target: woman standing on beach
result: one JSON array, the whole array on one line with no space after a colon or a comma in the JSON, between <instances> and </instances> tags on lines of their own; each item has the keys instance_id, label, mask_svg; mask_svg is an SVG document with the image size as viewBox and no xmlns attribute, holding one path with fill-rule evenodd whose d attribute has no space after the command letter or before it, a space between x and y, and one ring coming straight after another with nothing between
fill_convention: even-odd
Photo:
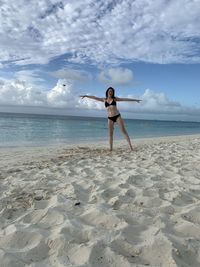
<instances>
[{"instance_id":1,"label":"woman standing on beach","mask_svg":"<svg viewBox=\"0 0 200 267\"><path fill-rule=\"evenodd\" d=\"M85 97L99 101L105 103L105 107L107 108L108 116L108 123L109 137L110 151L112 151L113 145L113 139L114 123L117 122L129 145L131 150L133 150L131 142L128 134L124 126L124 124L120 114L116 106L116 102L119 101L131 101L138 102L138 104L141 100L134 99L128 98L121 98L115 97L115 92L114 88L110 87L106 90L106 98L100 98L95 96L83 95L79 96L83 98Z\"/></svg>"}]
</instances>

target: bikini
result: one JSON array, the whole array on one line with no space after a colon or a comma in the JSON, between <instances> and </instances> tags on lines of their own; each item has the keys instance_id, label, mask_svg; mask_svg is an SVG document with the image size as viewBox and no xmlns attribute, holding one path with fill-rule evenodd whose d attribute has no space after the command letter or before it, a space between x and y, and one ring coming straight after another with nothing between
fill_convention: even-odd
<instances>
[{"instance_id":1,"label":"bikini","mask_svg":"<svg viewBox=\"0 0 200 267\"><path fill-rule=\"evenodd\" d=\"M113 99L111 103L107 103L109 102L105 101L105 107L107 108L109 106L116 106L116 101ZM116 122L118 117L120 117L120 113L116 115L111 117L108 117L108 119L113 120L111 121Z\"/></svg>"}]
</instances>

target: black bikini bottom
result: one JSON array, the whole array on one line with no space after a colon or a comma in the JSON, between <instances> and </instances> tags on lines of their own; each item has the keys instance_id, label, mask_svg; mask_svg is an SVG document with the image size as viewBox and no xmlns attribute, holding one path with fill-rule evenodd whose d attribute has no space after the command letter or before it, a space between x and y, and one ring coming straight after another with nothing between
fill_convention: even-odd
<instances>
[{"instance_id":1,"label":"black bikini bottom","mask_svg":"<svg viewBox=\"0 0 200 267\"><path fill-rule=\"evenodd\" d=\"M107 118L111 120L114 122L116 122L118 117L120 117L120 114L117 114L117 115L110 117Z\"/></svg>"}]
</instances>

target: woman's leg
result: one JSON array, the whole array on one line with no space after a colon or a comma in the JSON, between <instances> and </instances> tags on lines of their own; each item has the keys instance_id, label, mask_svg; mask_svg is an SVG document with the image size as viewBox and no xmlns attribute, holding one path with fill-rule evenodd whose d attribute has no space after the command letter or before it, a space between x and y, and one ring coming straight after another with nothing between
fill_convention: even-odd
<instances>
[{"instance_id":1,"label":"woman's leg","mask_svg":"<svg viewBox=\"0 0 200 267\"><path fill-rule=\"evenodd\" d=\"M109 139L110 151L112 151L113 147L113 136L114 126L114 122L112 120L108 119L108 125Z\"/></svg>"},{"instance_id":2,"label":"woman's leg","mask_svg":"<svg viewBox=\"0 0 200 267\"><path fill-rule=\"evenodd\" d=\"M128 134L124 126L123 120L122 120L121 116L117 118L117 122L120 128L120 129L125 136L126 139L131 149L132 150L133 150L131 142Z\"/></svg>"}]
</instances>

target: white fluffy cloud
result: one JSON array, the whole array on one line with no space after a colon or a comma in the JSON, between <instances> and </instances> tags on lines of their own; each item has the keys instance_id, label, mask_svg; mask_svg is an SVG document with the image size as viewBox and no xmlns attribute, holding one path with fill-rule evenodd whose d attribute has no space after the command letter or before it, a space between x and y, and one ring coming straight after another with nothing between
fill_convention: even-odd
<instances>
[{"instance_id":1,"label":"white fluffy cloud","mask_svg":"<svg viewBox=\"0 0 200 267\"><path fill-rule=\"evenodd\" d=\"M126 68L110 68L110 69L103 71L101 71L98 77L101 82L106 84L121 85L125 85L129 84L133 82L133 75L132 71Z\"/></svg>"},{"instance_id":2,"label":"white fluffy cloud","mask_svg":"<svg viewBox=\"0 0 200 267\"><path fill-rule=\"evenodd\" d=\"M20 70L22 71L15 72L14 76L17 80L22 81L27 85L28 84L30 84L30 86L35 85L38 87L40 87L41 84L45 83L45 80L41 78L41 74L38 71L34 70Z\"/></svg>"},{"instance_id":3,"label":"white fluffy cloud","mask_svg":"<svg viewBox=\"0 0 200 267\"><path fill-rule=\"evenodd\" d=\"M122 109L131 112L148 113L152 113L157 114L155 113L165 114L169 114L173 113L176 114L180 114L188 111L190 109L188 108L183 106L178 102L171 100L163 93L157 93L152 90L148 89L146 89L143 95L139 97L137 97L129 95L128 97L133 98L141 99L143 101L138 104L135 102L123 102L119 103Z\"/></svg>"},{"instance_id":4,"label":"white fluffy cloud","mask_svg":"<svg viewBox=\"0 0 200 267\"><path fill-rule=\"evenodd\" d=\"M10 81L11 80L0 79L0 105L9 106L29 106L29 108L34 107L62 108L71 109L101 110L103 107L102 103L95 101L86 98L82 99L79 96L80 93L74 88L73 84L63 79L61 79L57 82L56 86L51 89L47 91L30 85L24 81L20 80L16 80Z\"/></svg>"},{"instance_id":5,"label":"white fluffy cloud","mask_svg":"<svg viewBox=\"0 0 200 267\"><path fill-rule=\"evenodd\" d=\"M70 108L77 106L77 97L74 93L74 91L71 84L65 82L65 87L62 80L58 81L57 85L49 91L45 91L41 89L32 87L33 86L27 86L26 82L18 80L10 81L0 80L0 104L4 105L27 106L37 106L50 107L54 107L63 108L61 107Z\"/></svg>"},{"instance_id":6,"label":"white fluffy cloud","mask_svg":"<svg viewBox=\"0 0 200 267\"><path fill-rule=\"evenodd\" d=\"M73 109L80 110L80 115L84 115L84 109L92 111L97 110L105 110L104 103L96 101L87 98L81 99L79 96L80 92L74 88L73 84L70 83L65 80L59 80L55 87L48 91L45 91L39 88L35 88L27 85L24 81L17 80L13 81L7 81L2 79L0 82L0 104L3 105L20 106L39 107L58 108ZM200 108L191 108L181 105L181 104L170 99L163 93L157 93L151 90L146 89L143 95L139 96L130 95L128 96L121 96L124 97L136 98L142 99L142 103L130 102L119 102L118 105L120 111L124 112L146 114L160 114L183 115L193 115L195 116L200 115Z\"/></svg>"},{"instance_id":7,"label":"white fluffy cloud","mask_svg":"<svg viewBox=\"0 0 200 267\"><path fill-rule=\"evenodd\" d=\"M53 76L58 78L61 79L65 79L73 81L85 82L92 79L91 75L88 72L80 70L72 69L66 68L68 69L61 69L56 71L52 73Z\"/></svg>"},{"instance_id":8,"label":"white fluffy cloud","mask_svg":"<svg viewBox=\"0 0 200 267\"><path fill-rule=\"evenodd\" d=\"M120 63L127 60L132 61L141 61L159 63L200 63L199 47L200 33L199 29L200 25L200 4L199 0L194 1L188 0L176 1L156 0L111 0L103 1L84 0L68 1L46 0L42 1L10 0L11 1L1 0L0 40L0 57L2 62L14 61L15 63L20 65L34 63L43 64L47 63L51 59L60 55L67 54L67 60L78 63L90 61L95 64L114 63Z\"/></svg>"},{"instance_id":9,"label":"white fluffy cloud","mask_svg":"<svg viewBox=\"0 0 200 267\"><path fill-rule=\"evenodd\" d=\"M37 105L41 105L44 103L44 99L41 91L36 90L31 87L27 86L27 84L23 81L17 80L13 81L9 81L1 80L0 85L0 103L3 105L28 105L32 106Z\"/></svg>"},{"instance_id":10,"label":"white fluffy cloud","mask_svg":"<svg viewBox=\"0 0 200 267\"><path fill-rule=\"evenodd\" d=\"M48 105L52 106L53 107L61 107L72 108L76 105L73 104L76 102L75 97L72 90L72 86L71 84L67 84L63 85L62 83L58 83L55 87L46 93L47 101Z\"/></svg>"}]
</instances>

